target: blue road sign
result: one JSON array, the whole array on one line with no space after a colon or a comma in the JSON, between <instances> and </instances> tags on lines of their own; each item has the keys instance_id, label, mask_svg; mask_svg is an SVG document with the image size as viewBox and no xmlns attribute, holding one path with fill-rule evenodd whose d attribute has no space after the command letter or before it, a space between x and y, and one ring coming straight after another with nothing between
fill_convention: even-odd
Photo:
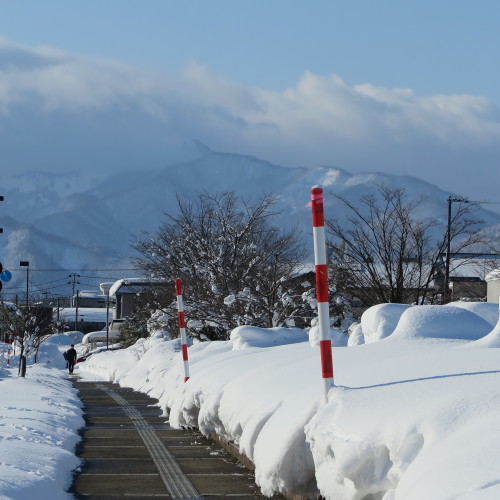
<instances>
[{"instance_id":1,"label":"blue road sign","mask_svg":"<svg viewBox=\"0 0 500 500\"><path fill-rule=\"evenodd\" d=\"M0 279L3 281L7 282L11 280L12 276L11 272L7 270L3 270L0 274Z\"/></svg>"}]
</instances>

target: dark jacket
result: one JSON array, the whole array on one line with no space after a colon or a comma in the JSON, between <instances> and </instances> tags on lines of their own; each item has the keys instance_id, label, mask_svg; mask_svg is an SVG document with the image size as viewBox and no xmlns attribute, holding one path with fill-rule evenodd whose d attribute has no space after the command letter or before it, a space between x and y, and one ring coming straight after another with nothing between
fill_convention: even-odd
<instances>
[{"instance_id":1,"label":"dark jacket","mask_svg":"<svg viewBox=\"0 0 500 500\"><path fill-rule=\"evenodd\" d=\"M77 358L77 353L75 349L74 348L70 348L65 354L66 354L65 359L68 361L73 363L74 364Z\"/></svg>"}]
</instances>

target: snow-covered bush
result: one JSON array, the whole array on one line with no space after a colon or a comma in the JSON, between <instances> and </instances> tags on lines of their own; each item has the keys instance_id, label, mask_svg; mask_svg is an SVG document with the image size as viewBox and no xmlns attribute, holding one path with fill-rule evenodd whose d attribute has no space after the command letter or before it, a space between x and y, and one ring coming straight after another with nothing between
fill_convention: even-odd
<instances>
[{"instance_id":1,"label":"snow-covered bush","mask_svg":"<svg viewBox=\"0 0 500 500\"><path fill-rule=\"evenodd\" d=\"M260 327L295 326L308 326L312 313L298 272L304 257L303 247L295 231L288 231L272 226L274 199L266 196L254 201L242 200L233 193L220 193L215 195L201 194L194 200L178 199L178 213L166 214L166 219L156 234L148 234L133 245L141 256L135 263L150 276L172 282L174 277L182 279L186 321L192 334L199 337L204 336L213 339L227 339L232 328L247 324ZM173 283L172 287L151 293L144 306L161 310L168 319L166 330L176 332L177 312Z\"/></svg>"}]
</instances>

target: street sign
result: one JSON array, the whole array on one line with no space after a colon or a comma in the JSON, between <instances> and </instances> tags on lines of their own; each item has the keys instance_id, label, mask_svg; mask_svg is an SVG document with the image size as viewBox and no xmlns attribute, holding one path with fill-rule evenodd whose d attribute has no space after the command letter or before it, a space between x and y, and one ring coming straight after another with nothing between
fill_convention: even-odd
<instances>
[{"instance_id":1,"label":"street sign","mask_svg":"<svg viewBox=\"0 0 500 500\"><path fill-rule=\"evenodd\" d=\"M11 272L7 270L4 270L0 272L0 279L3 281L7 282L11 280L12 276ZM1 263L0 266L1 268Z\"/></svg>"}]
</instances>

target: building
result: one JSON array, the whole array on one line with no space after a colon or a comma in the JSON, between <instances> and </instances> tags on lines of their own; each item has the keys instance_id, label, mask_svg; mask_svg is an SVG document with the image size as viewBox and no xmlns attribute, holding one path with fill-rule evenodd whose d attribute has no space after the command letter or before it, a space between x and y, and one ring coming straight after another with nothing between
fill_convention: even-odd
<instances>
[{"instance_id":1,"label":"building","mask_svg":"<svg viewBox=\"0 0 500 500\"><path fill-rule=\"evenodd\" d=\"M106 328L107 322L107 316L111 322L111 311L108 317L107 314L107 309L102 307L92 308L88 307L88 308L81 307L77 308L69 307L71 308L63 308L58 311L58 318L65 326L65 330L73 330L87 333Z\"/></svg>"},{"instance_id":2,"label":"building","mask_svg":"<svg viewBox=\"0 0 500 500\"><path fill-rule=\"evenodd\" d=\"M74 306L78 305L79 308L107 308L107 300L109 300L110 304L114 304L114 298L110 297L106 294L100 294L90 291L86 291L82 290L75 294L73 298L73 304Z\"/></svg>"},{"instance_id":3,"label":"building","mask_svg":"<svg viewBox=\"0 0 500 500\"><path fill-rule=\"evenodd\" d=\"M140 295L145 293L155 287L167 286L165 280L149 278L138 278L126 278L116 281L109 289L109 296L115 300L115 306L113 310L113 320L112 329L119 329L119 325L128 317L134 314L137 298ZM171 285L173 289L173 281Z\"/></svg>"},{"instance_id":4,"label":"building","mask_svg":"<svg viewBox=\"0 0 500 500\"><path fill-rule=\"evenodd\" d=\"M472 276L449 276L450 283L449 284L451 296L451 300L454 301L465 299L476 301L484 301L487 294L487 282L479 277Z\"/></svg>"},{"instance_id":5,"label":"building","mask_svg":"<svg viewBox=\"0 0 500 500\"><path fill-rule=\"evenodd\" d=\"M494 270L487 275L485 279L487 284L487 302L499 303L500 297L500 268Z\"/></svg>"}]
</instances>

